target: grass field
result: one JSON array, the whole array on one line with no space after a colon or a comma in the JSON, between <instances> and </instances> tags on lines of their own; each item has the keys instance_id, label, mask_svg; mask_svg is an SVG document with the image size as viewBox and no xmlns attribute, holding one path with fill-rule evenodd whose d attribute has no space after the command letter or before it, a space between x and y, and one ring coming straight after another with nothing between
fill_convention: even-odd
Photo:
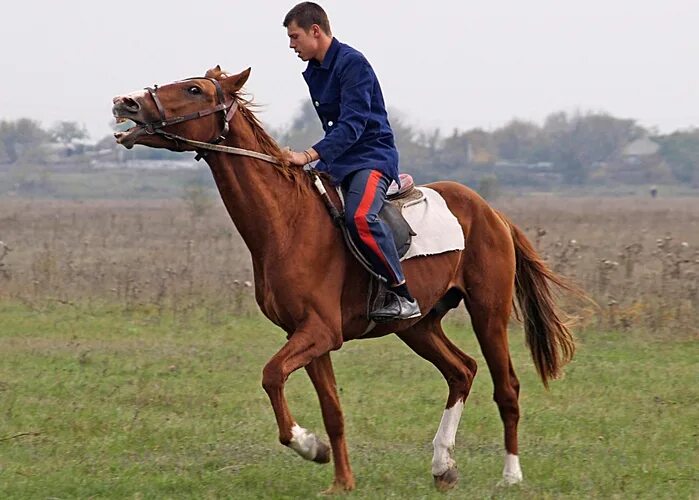
<instances>
[{"instance_id":1,"label":"grass field","mask_svg":"<svg viewBox=\"0 0 699 500\"><path fill-rule=\"evenodd\" d=\"M307 498L330 485L333 467L308 463L278 443L273 414L260 384L262 365L284 342L281 332L259 317L222 317L213 322L195 309L185 322L136 310L126 314L103 307L56 306L38 310L7 301L0 303L0 498ZM579 351L566 376L547 393L538 382L519 330L511 333L513 356L522 384L521 458L525 481L520 487L496 487L502 468L502 427L491 397L492 385L470 329L455 323L446 330L458 345L478 359L480 368L457 437L456 457L462 480L448 498L697 498L699 386L697 382L698 342L679 337L653 338L632 333L588 332L581 334ZM430 471L431 443L445 403L446 385L433 367L413 354L394 337L349 343L333 356L346 417L350 454L358 485L353 498L442 498L433 488ZM287 387L291 408L300 424L324 436L317 401L304 372L293 374Z\"/></svg>"}]
</instances>

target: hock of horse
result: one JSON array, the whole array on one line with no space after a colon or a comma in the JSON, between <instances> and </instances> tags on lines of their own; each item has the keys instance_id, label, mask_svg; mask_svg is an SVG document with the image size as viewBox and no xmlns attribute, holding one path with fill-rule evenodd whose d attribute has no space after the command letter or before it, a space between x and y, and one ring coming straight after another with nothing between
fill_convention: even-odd
<instances>
[{"instance_id":1,"label":"hock of horse","mask_svg":"<svg viewBox=\"0 0 699 500\"><path fill-rule=\"evenodd\" d=\"M433 441L432 473L437 489L452 489L459 479L453 453L459 422L477 370L476 362L448 339L440 324L446 312L464 303L494 384L494 398L504 426L504 467L501 480L507 485L522 481L518 449L519 383L509 354L507 328L515 296L524 322L526 340L543 384L557 377L574 352L574 343L551 294L552 285L573 290L544 264L521 230L469 188L453 182L438 182L428 185L440 195L460 224L466 249L408 259L403 263L407 281L423 310L420 318L380 325L365 335L369 325L366 310L369 275L351 256L319 197L301 169L289 167L280 148L264 130L239 93L251 70L229 75L216 66L203 77L187 79L114 98L113 113L118 120L131 119L136 125L115 137L125 148L138 144L177 151L198 151L206 159L226 208L252 255L256 300L266 317L286 331L288 340L263 368L262 385L268 395L278 426L280 442L308 460L326 464L332 455L335 476L330 491L353 490L355 483L348 456L343 419L330 354L350 340L394 334L420 356L434 365L445 379L449 390L444 412ZM295 420L283 392L287 378L298 368L305 368L318 394L329 446Z\"/></svg>"}]
</instances>

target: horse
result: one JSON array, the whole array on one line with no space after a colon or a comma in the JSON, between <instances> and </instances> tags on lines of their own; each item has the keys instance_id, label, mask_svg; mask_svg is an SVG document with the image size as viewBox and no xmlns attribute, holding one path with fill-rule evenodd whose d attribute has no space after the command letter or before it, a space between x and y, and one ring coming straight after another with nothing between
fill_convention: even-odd
<instances>
[{"instance_id":1,"label":"horse","mask_svg":"<svg viewBox=\"0 0 699 500\"><path fill-rule=\"evenodd\" d=\"M290 166L282 149L262 127L242 89L250 74L250 68L233 75L216 66L198 78L189 78L113 98L113 113L119 123L129 119L136 125L115 135L117 142L128 149L137 144L176 151L196 151L208 163L223 203L252 256L255 299L264 316L287 333L286 342L262 369L262 385L269 398L279 430L279 441L309 461L327 464L333 455L334 477L328 493L355 489L355 480L348 457L343 418L330 352L340 349L347 341L395 334L407 346L438 369L448 385L448 398L434 439L431 471L438 490L453 488L459 479L453 453L459 420L478 368L475 360L460 350L445 334L440 323L448 311L464 303L494 384L494 398L504 427L505 462L501 481L509 485L523 481L519 459L518 434L520 385L509 354L507 330L516 295L526 340L538 373L544 385L561 375L563 366L573 358L575 342L564 315L554 299L553 289L574 290L568 281L548 268L520 228L468 187L448 180L427 185L440 194L461 225L466 249L412 258L402 262L408 285L421 305L422 317L380 324L368 331L367 304L370 276L347 249L339 228L333 222L307 174L300 168ZM329 445L294 420L283 391L288 376L304 367L317 393ZM327 189L335 204L340 203L336 192Z\"/></svg>"}]
</instances>

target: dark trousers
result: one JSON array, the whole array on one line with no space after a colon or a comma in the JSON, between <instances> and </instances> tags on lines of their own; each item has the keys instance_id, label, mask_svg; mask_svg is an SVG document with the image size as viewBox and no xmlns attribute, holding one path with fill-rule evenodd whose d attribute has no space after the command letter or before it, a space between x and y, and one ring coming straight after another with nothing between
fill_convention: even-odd
<instances>
[{"instance_id":1,"label":"dark trousers","mask_svg":"<svg viewBox=\"0 0 699 500\"><path fill-rule=\"evenodd\" d=\"M403 282L404 278L391 229L377 216L386 197L386 192L391 180L378 170L364 169L352 173L343 180L341 186L345 200L345 221L357 246L376 272L387 279L389 285L395 285Z\"/></svg>"}]
</instances>

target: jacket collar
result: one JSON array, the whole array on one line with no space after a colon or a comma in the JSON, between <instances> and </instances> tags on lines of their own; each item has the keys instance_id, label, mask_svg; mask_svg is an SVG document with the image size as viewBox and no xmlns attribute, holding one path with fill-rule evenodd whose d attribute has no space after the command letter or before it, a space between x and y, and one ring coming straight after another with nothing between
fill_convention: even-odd
<instances>
[{"instance_id":1,"label":"jacket collar","mask_svg":"<svg viewBox=\"0 0 699 500\"><path fill-rule=\"evenodd\" d=\"M307 69L322 69L329 70L340 49L341 43L336 39L338 38L333 37L331 44L327 51L323 60L322 64L318 63L315 59L309 61L308 64Z\"/></svg>"}]
</instances>

